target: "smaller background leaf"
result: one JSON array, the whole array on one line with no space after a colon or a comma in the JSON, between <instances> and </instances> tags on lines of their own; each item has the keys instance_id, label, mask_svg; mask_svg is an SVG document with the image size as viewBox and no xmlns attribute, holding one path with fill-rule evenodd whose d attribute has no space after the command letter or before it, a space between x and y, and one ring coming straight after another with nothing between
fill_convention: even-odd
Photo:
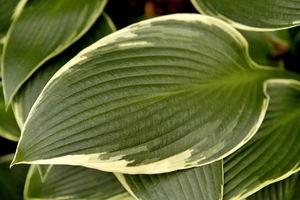
<instances>
[{"instance_id":1,"label":"smaller background leaf","mask_svg":"<svg viewBox=\"0 0 300 200\"><path fill-rule=\"evenodd\" d=\"M60 53L80 38L84 34L88 31L101 14L107 1L105 0L77 0L75 4L72 0L46 0L40 1L28 0L22 10L17 16L13 22L7 34L7 41L4 47L2 73L5 101L7 105L12 99L15 94L25 81L43 64L48 60Z\"/></svg>"},{"instance_id":2,"label":"smaller background leaf","mask_svg":"<svg viewBox=\"0 0 300 200\"><path fill-rule=\"evenodd\" d=\"M230 23L234 26L241 29L252 30L273 30L284 29L296 26L300 24L299 18L300 14L300 5L298 0L293 1L287 0L242 0L244 1L236 0L223 0L222 2L218 0L191 0L196 9L201 13L210 15L221 19Z\"/></svg>"},{"instance_id":3,"label":"smaller background leaf","mask_svg":"<svg viewBox=\"0 0 300 200\"><path fill-rule=\"evenodd\" d=\"M136 175L120 174L116 173L117 177L126 189L134 196L138 199L147 200L172 200L176 199L181 200L190 200L194 199L201 200L213 200L222 199L223 193L223 161L218 161L211 164L199 167L167 173L160 174L146 175Z\"/></svg>"},{"instance_id":4,"label":"smaller background leaf","mask_svg":"<svg viewBox=\"0 0 300 200\"><path fill-rule=\"evenodd\" d=\"M248 200L295 200L300 199L300 174L299 172L295 174L294 174L287 178L281 181L272 184L264 188L252 195L245 199Z\"/></svg>"},{"instance_id":5,"label":"smaller background leaf","mask_svg":"<svg viewBox=\"0 0 300 200\"><path fill-rule=\"evenodd\" d=\"M13 158L13 154L9 154L4 156L0 157L0 199L3 200L18 200L23 199L23 192L25 181L29 167L29 165L20 165L15 167L17 168L9 168L11 162Z\"/></svg>"},{"instance_id":6,"label":"smaller background leaf","mask_svg":"<svg viewBox=\"0 0 300 200\"><path fill-rule=\"evenodd\" d=\"M260 128L256 134L249 142L236 152L225 159L225 164L224 168L225 174L225 182L224 199L237 198L244 198L254 193L267 185L286 178L300 169L299 163L300 159L300 127L299 123L300 113L299 104L300 106L300 82L292 80L276 80L268 82L267 92L270 96L270 101L268 109L263 122Z\"/></svg>"},{"instance_id":7,"label":"smaller background leaf","mask_svg":"<svg viewBox=\"0 0 300 200\"><path fill-rule=\"evenodd\" d=\"M19 126L22 127L25 121L32 106L36 100L38 96L46 84L55 73L66 63L79 52L86 47L95 42L101 38L115 31L116 29L113 23L110 18L107 14L103 13L97 20L95 23L84 36L72 45L67 49L57 56L53 58L48 61L33 74L24 84L20 89L13 99L12 104L15 116Z\"/></svg>"},{"instance_id":8,"label":"smaller background leaf","mask_svg":"<svg viewBox=\"0 0 300 200\"><path fill-rule=\"evenodd\" d=\"M12 16L16 7L19 2L19 0L0 0L0 37L0 44L1 42L1 38L2 40L5 36L11 24L12 20Z\"/></svg>"},{"instance_id":9,"label":"smaller background leaf","mask_svg":"<svg viewBox=\"0 0 300 200\"><path fill-rule=\"evenodd\" d=\"M56 165L52 167L47 176L45 180L42 182L39 171L36 165L32 165L29 171L24 191L26 199L108 199L112 198L117 199L123 199L134 200L131 196L120 183L114 175L113 173L109 173L83 167L73 166L62 166Z\"/></svg>"}]
</instances>

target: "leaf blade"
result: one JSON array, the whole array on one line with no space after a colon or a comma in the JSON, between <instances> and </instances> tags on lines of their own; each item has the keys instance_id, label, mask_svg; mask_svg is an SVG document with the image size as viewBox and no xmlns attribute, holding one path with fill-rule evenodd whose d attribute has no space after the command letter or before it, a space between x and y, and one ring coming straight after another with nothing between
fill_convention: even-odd
<instances>
[{"instance_id":1,"label":"leaf blade","mask_svg":"<svg viewBox=\"0 0 300 200\"><path fill-rule=\"evenodd\" d=\"M0 8L1 17L0 15L0 42L1 44L4 40L4 36L5 37L8 30L11 24L12 17L15 9L19 1L20 0L13 0L9 1L1 0L0 3L1 7Z\"/></svg>"},{"instance_id":2,"label":"leaf blade","mask_svg":"<svg viewBox=\"0 0 300 200\"><path fill-rule=\"evenodd\" d=\"M23 133L24 137L31 138L30 134L37 133L38 122L45 125L42 135L35 135L36 143L27 144L21 140L18 147L15 162L31 162L41 164L61 164L82 165L107 171L127 173L159 173L203 165L225 157L248 141L256 131L263 118L268 100L264 92L264 80L279 72L260 68L249 58L246 50L247 44L243 37L230 26L219 20L195 14L179 14L145 21L129 27L108 36L84 50L54 75L32 110ZM48 113L48 116L42 116L34 112ZM198 103L200 98L204 99L202 104ZM214 140L221 137L222 141ZM212 54L217 58L212 58ZM237 93L241 95L231 95Z\"/></svg>"},{"instance_id":3,"label":"leaf blade","mask_svg":"<svg viewBox=\"0 0 300 200\"><path fill-rule=\"evenodd\" d=\"M28 1L23 8L19 15L14 20L8 33L7 40L4 46L2 74L3 72L3 85L6 104L8 105L17 91L21 86L31 75L35 71L46 61L53 57L69 46L75 41L79 39L92 25L100 15L106 2L105 0L95 0L87 2L85 1L79 1L75 4L68 0L66 1L42 1Z\"/></svg>"},{"instance_id":4,"label":"leaf blade","mask_svg":"<svg viewBox=\"0 0 300 200\"><path fill-rule=\"evenodd\" d=\"M0 195L1 199L7 199L16 200L23 199L23 195L24 185L26 179L27 173L29 169L29 165L22 165L15 167L17 168L10 169L9 167L10 163L12 160L14 155L12 154L6 154L8 155L1 156L0 159L0 189Z\"/></svg>"},{"instance_id":5,"label":"leaf blade","mask_svg":"<svg viewBox=\"0 0 300 200\"><path fill-rule=\"evenodd\" d=\"M268 83L268 92L271 98L264 122L256 135L245 146L225 160L225 190L224 195L226 199L236 197L243 198L250 195L269 184L283 179L299 171L299 138L300 128L298 124L299 114L299 109L295 109L299 104L299 97L300 85L299 81L292 80L278 81L275 80Z\"/></svg>"},{"instance_id":6,"label":"leaf blade","mask_svg":"<svg viewBox=\"0 0 300 200\"><path fill-rule=\"evenodd\" d=\"M222 161L218 161L211 164L189 169L162 174L146 175L141 175L115 174L119 180L128 191L137 199L160 199L164 200L171 199L169 200L176 199L187 200L192 199L207 200L211 200L222 199L223 195L223 165Z\"/></svg>"},{"instance_id":7,"label":"leaf blade","mask_svg":"<svg viewBox=\"0 0 300 200\"><path fill-rule=\"evenodd\" d=\"M300 5L298 1L280 0L269 0L265 1L263 0L255 1L247 0L242 2L237 0L228 0L221 2L217 0L209 1L211 0L191 0L196 9L198 9L200 13L205 13L216 17L228 22L234 26L238 28L247 30L264 31L268 31L281 29L285 29L296 26L300 25L299 16Z\"/></svg>"},{"instance_id":8,"label":"leaf blade","mask_svg":"<svg viewBox=\"0 0 300 200\"><path fill-rule=\"evenodd\" d=\"M296 195L300 188L299 173L296 173L285 179L281 181L272 184L266 187L250 196L245 199L247 200L288 200L297 199Z\"/></svg>"}]
</instances>

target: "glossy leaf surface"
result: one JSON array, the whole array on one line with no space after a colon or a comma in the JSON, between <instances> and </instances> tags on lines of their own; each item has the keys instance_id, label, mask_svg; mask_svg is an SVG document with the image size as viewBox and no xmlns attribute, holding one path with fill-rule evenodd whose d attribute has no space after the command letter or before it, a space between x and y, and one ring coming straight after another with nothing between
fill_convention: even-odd
<instances>
[{"instance_id":1,"label":"glossy leaf surface","mask_svg":"<svg viewBox=\"0 0 300 200\"><path fill-rule=\"evenodd\" d=\"M274 81L269 82L267 92L270 96L270 103L264 120L257 134L243 147L237 152L225 159L225 187L224 194L226 200L235 197L243 198L274 182L281 180L300 170L300 124L299 126L300 112L299 106L300 102L300 82L292 80Z\"/></svg>"},{"instance_id":2,"label":"glossy leaf surface","mask_svg":"<svg viewBox=\"0 0 300 200\"><path fill-rule=\"evenodd\" d=\"M233 28L220 20L196 14L178 14L156 18L138 23L116 32L102 39L84 50L58 71L48 83L33 107L25 124L14 163L61 164L81 165L106 171L129 173L160 173L198 166L220 160L246 143L256 132L262 121L266 110L268 99L264 92L266 79L286 75L268 68L261 68L248 57L246 40Z\"/></svg>"},{"instance_id":3,"label":"glossy leaf surface","mask_svg":"<svg viewBox=\"0 0 300 200\"><path fill-rule=\"evenodd\" d=\"M4 93L6 104L10 103L14 95L26 80L45 62L65 49L81 37L93 24L100 15L107 0L79 0L75 3L71 0L45 0L41 1L37 0L28 0L22 9L16 16L7 35L7 41L4 46L3 63L2 69Z\"/></svg>"}]
</instances>

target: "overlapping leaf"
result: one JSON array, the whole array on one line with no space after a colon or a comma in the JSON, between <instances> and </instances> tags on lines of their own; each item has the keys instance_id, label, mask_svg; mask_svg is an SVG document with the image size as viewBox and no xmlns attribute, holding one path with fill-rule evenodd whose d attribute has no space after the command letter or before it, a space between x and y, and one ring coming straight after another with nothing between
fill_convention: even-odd
<instances>
[{"instance_id":1,"label":"overlapping leaf","mask_svg":"<svg viewBox=\"0 0 300 200\"><path fill-rule=\"evenodd\" d=\"M47 177L53 166L54 165L37 165L36 168L37 166L40 175L41 181L44 182Z\"/></svg>"},{"instance_id":2,"label":"overlapping leaf","mask_svg":"<svg viewBox=\"0 0 300 200\"><path fill-rule=\"evenodd\" d=\"M104 38L81 52L56 73L48 83L33 107L24 126L14 163L60 164L81 165L106 171L129 173L160 173L198 166L219 160L228 155L243 145L254 135L261 123L266 110L268 99L264 92L264 83L266 79L286 75L268 68L260 68L248 57L246 40L233 28L220 20L196 14L178 14L148 20L135 24Z\"/></svg>"},{"instance_id":3,"label":"overlapping leaf","mask_svg":"<svg viewBox=\"0 0 300 200\"><path fill-rule=\"evenodd\" d=\"M287 28L299 25L300 23L300 0L254 0L242 0L244 1L236 0L191 0L195 7L201 12L224 20L230 23L234 26L238 28L252 30L273 30Z\"/></svg>"},{"instance_id":4,"label":"overlapping leaf","mask_svg":"<svg viewBox=\"0 0 300 200\"><path fill-rule=\"evenodd\" d=\"M116 174L117 177L126 189L134 196L138 199L149 200L175 200L173 199L188 200L194 199L201 200L214 200L223 199L223 165L222 161L218 161L211 164L199 167L183 170L162 174L146 175L136 175L120 174Z\"/></svg>"},{"instance_id":5,"label":"overlapping leaf","mask_svg":"<svg viewBox=\"0 0 300 200\"><path fill-rule=\"evenodd\" d=\"M27 174L29 167L29 165L20 165L13 169L10 169L9 166L12 160L14 155L12 154L8 154L10 155L1 156L0 159L0 199L6 200L18 200L23 199L23 194L24 186Z\"/></svg>"},{"instance_id":6,"label":"overlapping leaf","mask_svg":"<svg viewBox=\"0 0 300 200\"><path fill-rule=\"evenodd\" d=\"M12 21L12 17L16 7L19 1L20 0L8 0L10 1L4 0L0 0L0 14L1 12L0 19L0 44L1 42L5 36L10 26Z\"/></svg>"},{"instance_id":7,"label":"overlapping leaf","mask_svg":"<svg viewBox=\"0 0 300 200\"><path fill-rule=\"evenodd\" d=\"M3 44L0 43L0 79L3 79L1 78L2 76L1 70L2 60L3 48ZM1 82L1 81L0 80L0 82ZM1 92L2 92L2 91L1 90Z\"/></svg>"},{"instance_id":8,"label":"overlapping leaf","mask_svg":"<svg viewBox=\"0 0 300 200\"><path fill-rule=\"evenodd\" d=\"M96 199L108 199L133 200L134 198L129 194L112 173L102 172L102 171L76 166L54 166L52 167L44 181L41 180L40 174L38 169L36 165L32 165L28 173L26 184L24 192L25 199Z\"/></svg>"},{"instance_id":9,"label":"overlapping leaf","mask_svg":"<svg viewBox=\"0 0 300 200\"><path fill-rule=\"evenodd\" d=\"M7 40L4 47L2 74L5 100L7 104L11 101L16 92L29 77L35 71L46 61L53 57L65 49L81 37L93 24L100 15L107 0L79 0L75 3L71 0L45 0L41 1L33 0L28 0L20 13L17 13L15 18L8 33Z\"/></svg>"},{"instance_id":10,"label":"overlapping leaf","mask_svg":"<svg viewBox=\"0 0 300 200\"><path fill-rule=\"evenodd\" d=\"M281 181L272 184L264 188L247 198L245 199L248 200L296 200L300 198L300 176L299 178L300 173L299 172L295 174L294 174L287 178Z\"/></svg>"},{"instance_id":11,"label":"overlapping leaf","mask_svg":"<svg viewBox=\"0 0 300 200\"><path fill-rule=\"evenodd\" d=\"M270 96L270 103L264 120L259 130L253 139L250 140L249 143L225 160L225 188L224 193L225 199L229 199L235 197L243 198L274 182L281 180L294 173L300 169L300 127L299 123L300 115L300 111L299 107L300 101L300 82L291 80L285 81L273 81L269 82L267 91Z\"/></svg>"},{"instance_id":12,"label":"overlapping leaf","mask_svg":"<svg viewBox=\"0 0 300 200\"><path fill-rule=\"evenodd\" d=\"M46 84L58 69L59 69L80 51L84 48L95 42L101 38L115 31L115 27L110 18L107 14L103 13L86 34L77 41L66 50L54 58L53 58L48 61L34 73L28 81L22 86L13 99L12 104L15 116L20 127L22 127L34 102L35 102L38 96Z\"/></svg>"}]
</instances>

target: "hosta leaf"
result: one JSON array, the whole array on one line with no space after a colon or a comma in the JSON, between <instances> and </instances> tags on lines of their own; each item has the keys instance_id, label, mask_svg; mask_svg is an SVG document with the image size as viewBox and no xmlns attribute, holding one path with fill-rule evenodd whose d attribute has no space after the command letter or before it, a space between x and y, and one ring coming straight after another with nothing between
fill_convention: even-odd
<instances>
[{"instance_id":1,"label":"hosta leaf","mask_svg":"<svg viewBox=\"0 0 300 200\"><path fill-rule=\"evenodd\" d=\"M297 193L299 193L300 189L300 180L299 171L298 173L294 174L287 178L281 181L272 184L266 187L247 198L245 199L248 200L294 200L299 199L300 196L296 197Z\"/></svg>"},{"instance_id":2,"label":"hosta leaf","mask_svg":"<svg viewBox=\"0 0 300 200\"><path fill-rule=\"evenodd\" d=\"M1 81L0 84L0 136L1 136L7 139L15 141L18 141L20 136L21 132L15 119L14 114L11 108L10 107L7 111L5 105L4 98L2 90Z\"/></svg>"},{"instance_id":3,"label":"hosta leaf","mask_svg":"<svg viewBox=\"0 0 300 200\"><path fill-rule=\"evenodd\" d=\"M295 190L293 196L292 200L293 199L300 199L300 179L298 175L298 179L296 187L295 185ZM298 173L299 175L299 172Z\"/></svg>"},{"instance_id":4,"label":"hosta leaf","mask_svg":"<svg viewBox=\"0 0 300 200\"><path fill-rule=\"evenodd\" d=\"M160 173L198 166L219 160L228 155L246 143L255 133L260 125L266 110L268 99L264 92L265 79L275 76L281 76L281 72L258 67L249 57L246 51L247 45L243 37L228 24L213 18L196 14L177 14L143 21L109 35L81 52L64 66L52 77L35 103L24 126L21 140L18 145L15 163L60 164L82 165L106 171L125 173Z\"/></svg>"},{"instance_id":5,"label":"hosta leaf","mask_svg":"<svg viewBox=\"0 0 300 200\"><path fill-rule=\"evenodd\" d=\"M89 30L85 35L63 52L54 58L53 58L48 61L33 74L28 81L24 83L13 99L12 104L13 109L18 123L20 127L22 127L34 102L35 102L38 96L46 84L58 69L59 69L73 57L81 50L86 47L95 42L101 38L115 31L115 28L110 18L107 14L103 13L95 23Z\"/></svg>"},{"instance_id":6,"label":"hosta leaf","mask_svg":"<svg viewBox=\"0 0 300 200\"><path fill-rule=\"evenodd\" d=\"M252 30L271 30L282 29L291 27L296 26L300 24L300 1L298 0L290 1L292 0L258 0L254 1L250 0L227 0L223 1L215 0L191 0L194 6L201 12L224 20L230 23L234 26L238 28Z\"/></svg>"},{"instance_id":7,"label":"hosta leaf","mask_svg":"<svg viewBox=\"0 0 300 200\"><path fill-rule=\"evenodd\" d=\"M0 199L7 200L18 200L23 199L23 193L25 181L29 167L29 165L22 165L15 167L17 168L10 169L9 166L13 158L13 154L7 154L9 155L1 156L0 159Z\"/></svg>"},{"instance_id":8,"label":"hosta leaf","mask_svg":"<svg viewBox=\"0 0 300 200\"><path fill-rule=\"evenodd\" d=\"M46 61L53 57L69 46L81 37L93 24L100 15L107 0L79 0L74 3L73 0L45 0L41 1L35 0L28 0L24 7L14 20L8 33L7 40L4 47L3 64L2 68L3 76L3 83L5 99L7 105L21 86L30 76L36 70Z\"/></svg>"},{"instance_id":9,"label":"hosta leaf","mask_svg":"<svg viewBox=\"0 0 300 200\"><path fill-rule=\"evenodd\" d=\"M199 167L183 170L167 173L161 174L145 175L141 175L115 174L120 181L127 190L134 196L138 199L152 200L174 200L172 199L189 200L193 199L202 200L215 200L222 199L223 195L223 165L222 161L217 161L217 162Z\"/></svg>"},{"instance_id":10,"label":"hosta leaf","mask_svg":"<svg viewBox=\"0 0 300 200\"><path fill-rule=\"evenodd\" d=\"M95 199L125 199L132 200L134 199L125 189L116 178L113 173L103 172L98 170L90 169L84 167L74 166L53 166L49 172L46 178L42 183L40 176L39 171L36 165L32 165L28 173L24 193L26 199Z\"/></svg>"},{"instance_id":11,"label":"hosta leaf","mask_svg":"<svg viewBox=\"0 0 300 200\"><path fill-rule=\"evenodd\" d=\"M20 0L8 0L10 1L4 0L0 0L0 14L1 12L0 19L0 44L1 42L5 36L11 24L12 20L12 16L17 5L19 1Z\"/></svg>"},{"instance_id":12,"label":"hosta leaf","mask_svg":"<svg viewBox=\"0 0 300 200\"><path fill-rule=\"evenodd\" d=\"M269 82L267 92L270 96L270 103L264 120L257 134L243 147L237 152L225 159L225 187L224 194L226 200L235 197L243 198L250 195L269 184L283 179L296 172L300 169L300 124L299 126L300 111L299 107L300 101L300 82L291 80L284 81L273 81Z\"/></svg>"}]
</instances>

